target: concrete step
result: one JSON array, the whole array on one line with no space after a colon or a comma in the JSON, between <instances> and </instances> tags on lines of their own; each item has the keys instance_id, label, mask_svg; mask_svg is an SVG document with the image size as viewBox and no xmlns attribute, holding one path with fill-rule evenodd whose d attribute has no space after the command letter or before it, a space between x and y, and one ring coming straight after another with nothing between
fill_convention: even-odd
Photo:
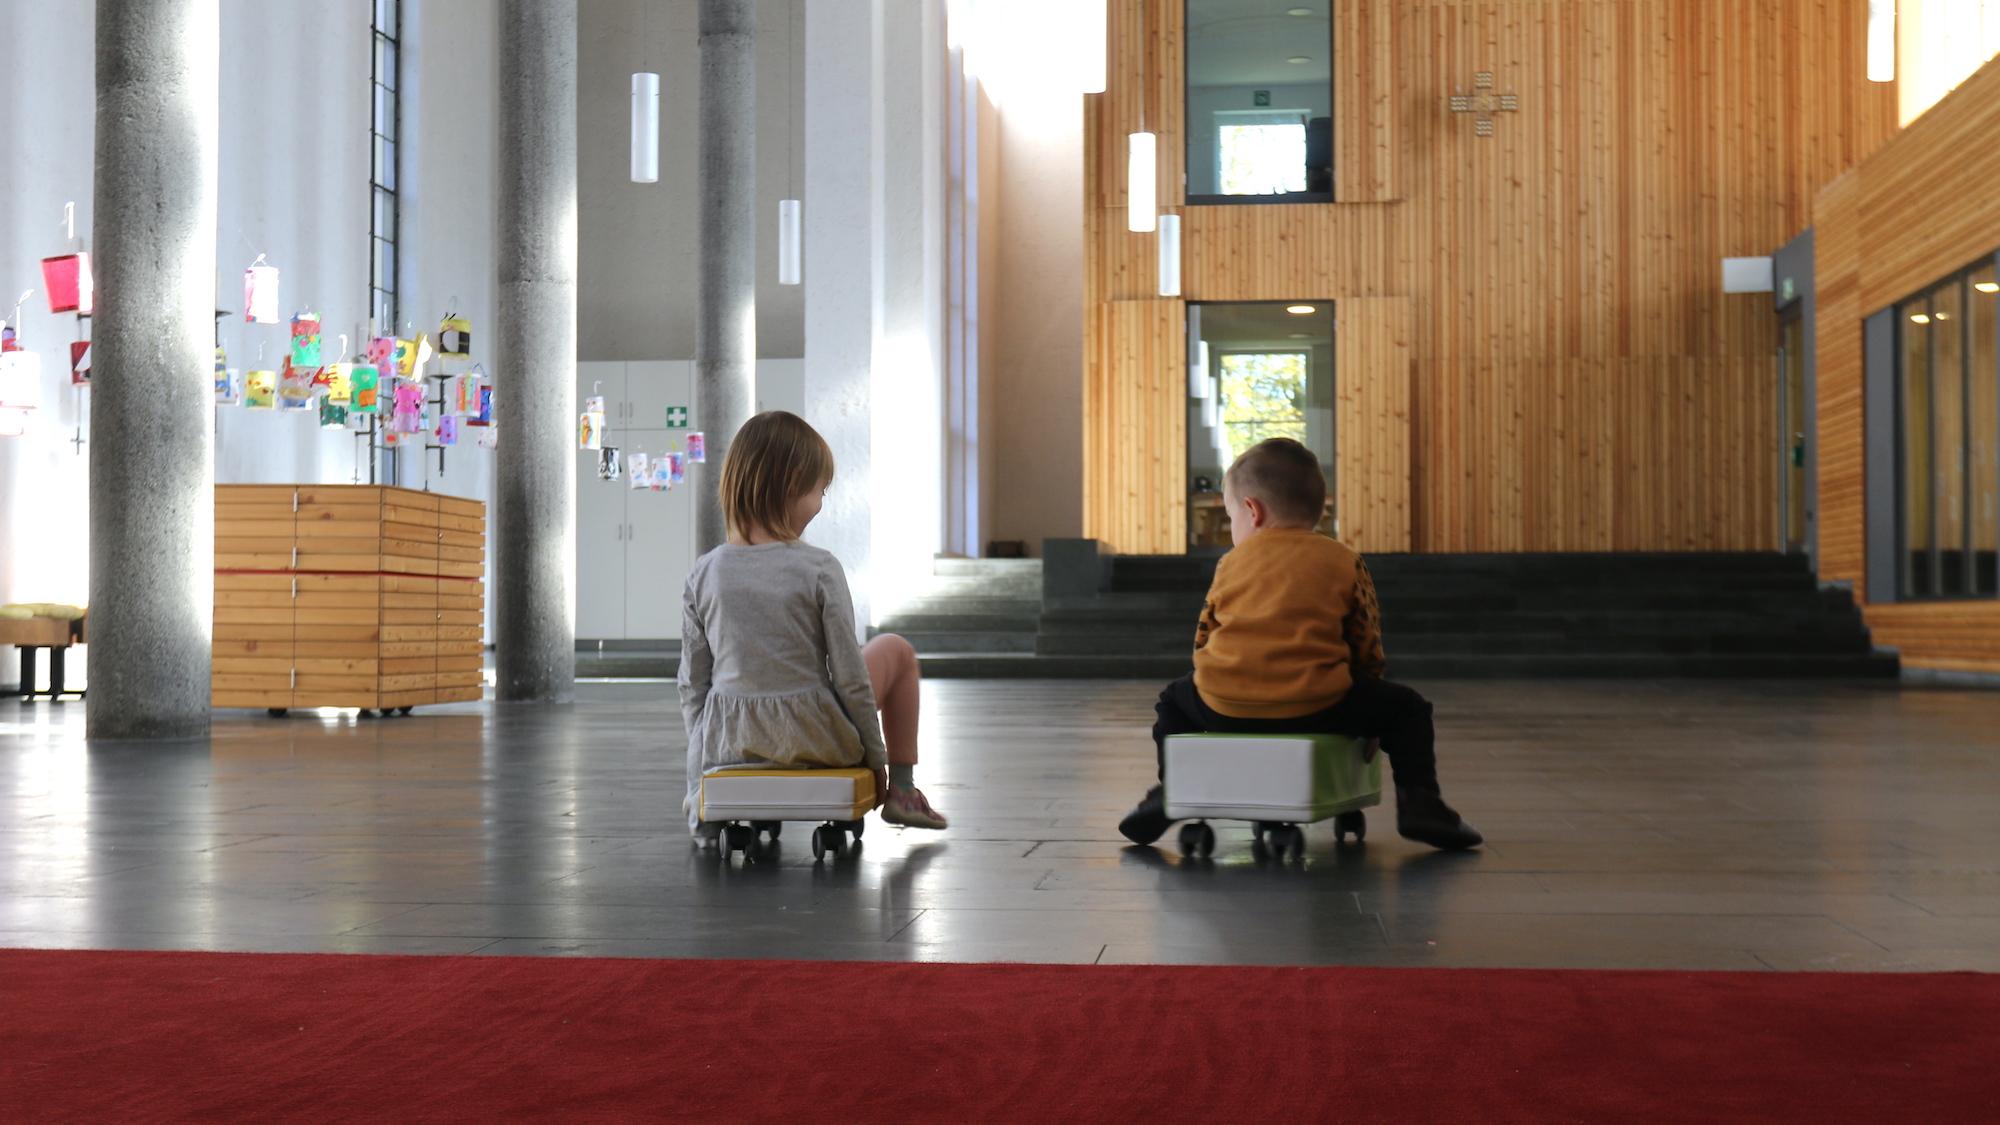
<instances>
[{"instance_id":1,"label":"concrete step","mask_svg":"<svg viewBox=\"0 0 2000 1125\"><path fill-rule=\"evenodd\" d=\"M1808 637L1734 633L1683 636L1605 633L1587 634L1495 634L1490 652L1533 657L1575 655L1795 655L1867 653L1871 647L1867 633L1858 631L1842 635ZM1193 645L1193 629L1176 631L1042 634L1036 641L1035 651L1045 655L1122 655L1188 653ZM1386 646L1393 659L1477 651L1478 641L1461 633L1418 633L1396 631L1387 635Z\"/></svg>"},{"instance_id":2,"label":"concrete step","mask_svg":"<svg viewBox=\"0 0 2000 1125\"><path fill-rule=\"evenodd\" d=\"M1037 584L1041 580L1043 561L1038 558L1016 559L986 559L940 558L935 560L933 573L940 577L1031 579Z\"/></svg>"},{"instance_id":3,"label":"concrete step","mask_svg":"<svg viewBox=\"0 0 2000 1125\"><path fill-rule=\"evenodd\" d=\"M1599 655L1556 657L1532 657L1466 653L1391 659L1390 675L1397 680L1582 678L1747 679L1827 678L1892 679L1898 674L1898 661L1892 654L1877 653L1846 655L1664 657ZM926 677L969 679L1132 679L1164 682L1192 670L1188 656L1121 656L1117 657L953 655L922 658L922 670Z\"/></svg>"}]
</instances>

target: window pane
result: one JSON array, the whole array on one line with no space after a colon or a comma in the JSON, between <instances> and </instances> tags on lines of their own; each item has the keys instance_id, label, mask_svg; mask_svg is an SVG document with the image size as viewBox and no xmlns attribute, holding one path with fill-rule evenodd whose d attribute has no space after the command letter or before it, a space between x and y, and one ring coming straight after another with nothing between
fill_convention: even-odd
<instances>
[{"instance_id":1,"label":"window pane","mask_svg":"<svg viewBox=\"0 0 2000 1125\"><path fill-rule=\"evenodd\" d=\"M374 95L373 116L373 128L374 132L392 141L398 139L397 126L397 96L395 92L378 84L372 87Z\"/></svg>"},{"instance_id":2,"label":"window pane","mask_svg":"<svg viewBox=\"0 0 2000 1125\"><path fill-rule=\"evenodd\" d=\"M374 250L372 283L377 289L395 290L395 244L378 238L373 241Z\"/></svg>"},{"instance_id":3,"label":"window pane","mask_svg":"<svg viewBox=\"0 0 2000 1125\"><path fill-rule=\"evenodd\" d=\"M375 51L374 68L374 77L377 82L393 90L398 88L397 47L394 42L377 35L374 40Z\"/></svg>"},{"instance_id":4,"label":"window pane","mask_svg":"<svg viewBox=\"0 0 2000 1125\"><path fill-rule=\"evenodd\" d=\"M1975 571L1972 592L1990 597L2000 593L2000 276L1990 264L1972 273L1972 291L1966 296L1970 304L1969 326L1971 337L1969 380L1971 535Z\"/></svg>"},{"instance_id":5,"label":"window pane","mask_svg":"<svg viewBox=\"0 0 2000 1125\"><path fill-rule=\"evenodd\" d=\"M392 241L397 238L397 225L396 196L377 187L373 192L373 209L372 232L375 236Z\"/></svg>"},{"instance_id":6,"label":"window pane","mask_svg":"<svg viewBox=\"0 0 2000 1125\"><path fill-rule=\"evenodd\" d=\"M1936 478L1934 508L1939 581L1937 592L1944 595L1968 594L1970 571L1965 548L1968 497L1965 464L1967 419L1965 384L1967 318L1963 296L1964 283L1961 278L1938 287L1933 294L1932 402L1935 419L1932 429Z\"/></svg>"},{"instance_id":7,"label":"window pane","mask_svg":"<svg viewBox=\"0 0 2000 1125\"><path fill-rule=\"evenodd\" d=\"M1189 545L1196 549L1226 549L1232 541L1222 495L1224 473L1234 458L1265 438L1286 437L1303 442L1320 460L1329 502L1334 495L1335 429L1334 308L1329 302L1205 302L1189 306L1190 346L1186 466L1189 501ZM1331 503L1324 510L1320 529L1332 535L1336 531Z\"/></svg>"},{"instance_id":8,"label":"window pane","mask_svg":"<svg viewBox=\"0 0 2000 1125\"><path fill-rule=\"evenodd\" d=\"M1901 377L1903 521L1902 588L1905 597L1924 597L1934 592L1931 576L1931 506L1933 471L1930 436L1931 411L1929 360L1933 324L1927 299L1921 298L1901 306Z\"/></svg>"},{"instance_id":9,"label":"window pane","mask_svg":"<svg viewBox=\"0 0 2000 1125\"><path fill-rule=\"evenodd\" d=\"M374 0L374 27L383 32L394 35L397 31L397 0Z\"/></svg>"},{"instance_id":10,"label":"window pane","mask_svg":"<svg viewBox=\"0 0 2000 1125\"><path fill-rule=\"evenodd\" d=\"M394 299L393 294L374 289L371 293L371 315L377 331L392 332L395 316Z\"/></svg>"},{"instance_id":11,"label":"window pane","mask_svg":"<svg viewBox=\"0 0 2000 1125\"><path fill-rule=\"evenodd\" d=\"M375 182L393 191L397 186L396 165L396 142L380 137L374 138L373 172Z\"/></svg>"},{"instance_id":12,"label":"window pane","mask_svg":"<svg viewBox=\"0 0 2000 1125\"><path fill-rule=\"evenodd\" d=\"M1328 0L1275 4L1270 0L1188 0L1185 7L1186 189L1190 196L1243 195L1332 191L1332 86L1334 38Z\"/></svg>"}]
</instances>

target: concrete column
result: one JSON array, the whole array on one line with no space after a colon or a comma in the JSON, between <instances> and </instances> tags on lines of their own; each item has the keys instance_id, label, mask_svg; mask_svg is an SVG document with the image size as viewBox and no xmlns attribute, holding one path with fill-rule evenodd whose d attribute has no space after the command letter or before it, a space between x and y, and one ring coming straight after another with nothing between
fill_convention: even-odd
<instances>
[{"instance_id":1,"label":"concrete column","mask_svg":"<svg viewBox=\"0 0 2000 1125\"><path fill-rule=\"evenodd\" d=\"M717 497L721 466L734 435L755 410L757 232L755 206L756 79L754 0L699 0L699 304L696 330L694 419L707 435L709 464L693 473L698 489L696 553L704 553L727 541L727 530Z\"/></svg>"},{"instance_id":2,"label":"concrete column","mask_svg":"<svg viewBox=\"0 0 2000 1125\"><path fill-rule=\"evenodd\" d=\"M872 463L871 368L880 322L881 267L878 234L882 224L877 181L881 131L880 32L883 0L857 0L840 4L807 4L805 16L804 176L805 402L808 418L829 442L837 464L836 479L808 539L834 553L847 569L860 631L869 624L872 575L871 467Z\"/></svg>"},{"instance_id":3,"label":"concrete column","mask_svg":"<svg viewBox=\"0 0 2000 1125\"><path fill-rule=\"evenodd\" d=\"M497 229L496 424L501 428L496 470L494 569L498 696L501 701L568 702L574 695L575 555L575 386L577 302L577 0L502 0L501 15L499 204Z\"/></svg>"},{"instance_id":4,"label":"concrete column","mask_svg":"<svg viewBox=\"0 0 2000 1125\"><path fill-rule=\"evenodd\" d=\"M93 739L198 738L209 731L213 566L213 298L216 282L216 205L219 104L219 0L98 0L96 11L96 111L94 188L96 301L90 448L90 585L88 733Z\"/></svg>"}]
</instances>

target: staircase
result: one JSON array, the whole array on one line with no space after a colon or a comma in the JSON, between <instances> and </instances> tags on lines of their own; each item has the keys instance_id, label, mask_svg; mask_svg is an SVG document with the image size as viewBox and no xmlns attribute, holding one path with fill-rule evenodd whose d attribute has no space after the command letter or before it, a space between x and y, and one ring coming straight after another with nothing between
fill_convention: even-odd
<instances>
[{"instance_id":1,"label":"staircase","mask_svg":"<svg viewBox=\"0 0 2000 1125\"><path fill-rule=\"evenodd\" d=\"M1899 668L1895 656L1874 651L1859 611L1846 591L1820 588L1804 559L1772 553L1703 553L1695 554L1383 555L1368 558L1381 603L1392 676L1405 678L1652 677L1892 677ZM1194 627L1216 560L1190 557L1121 557L1112 561L1109 588L1097 599L1045 610L1036 649L1039 675L1164 678L1187 671ZM1004 668L990 664L977 674L1005 675Z\"/></svg>"},{"instance_id":2,"label":"staircase","mask_svg":"<svg viewBox=\"0 0 2000 1125\"><path fill-rule=\"evenodd\" d=\"M1042 608L1042 568L1040 559L937 559L932 577L874 629L873 633L896 633L909 640L930 667L929 658L951 655L1026 656L1034 655Z\"/></svg>"}]
</instances>

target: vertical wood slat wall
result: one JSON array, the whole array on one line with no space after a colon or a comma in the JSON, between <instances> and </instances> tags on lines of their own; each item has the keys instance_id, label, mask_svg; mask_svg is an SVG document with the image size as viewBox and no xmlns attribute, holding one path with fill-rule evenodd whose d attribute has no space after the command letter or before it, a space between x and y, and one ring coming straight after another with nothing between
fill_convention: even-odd
<instances>
[{"instance_id":1,"label":"vertical wood slat wall","mask_svg":"<svg viewBox=\"0 0 2000 1125\"><path fill-rule=\"evenodd\" d=\"M1179 396L1181 387L1132 368L1154 354L1129 344L1112 351L1098 335L1118 302L1156 300L1156 238L1125 230L1124 135L1139 126L1139 90L1147 90L1146 123L1159 133L1162 209L1184 212L1183 301L1313 299L1345 304L1355 297L1402 297L1410 303L1409 369L1342 366L1335 375L1343 401L1409 388L1409 547L1422 551L1765 549L1777 545L1776 327L1767 295L1721 295L1719 258L1768 253L1811 224L1814 192L1880 145L1895 129L1894 87L1864 82L1866 5L1806 0L1570 0L1353 0L1336 4L1336 204L1183 207L1183 0L1113 0L1108 92L1086 99L1086 410L1134 410L1132 417L1086 418L1087 431L1133 425L1152 409L1137 398L1140 383ZM1179 457L1101 443L1085 449L1086 532L1127 551L1178 553L1185 541L1169 515L1186 504ZM1521 101L1484 140L1445 101L1484 68ZM1345 442L1336 454L1343 479L1363 468ZM1179 337L1183 317L1163 316L1160 331Z\"/></svg>"},{"instance_id":2,"label":"vertical wood slat wall","mask_svg":"<svg viewBox=\"0 0 2000 1125\"><path fill-rule=\"evenodd\" d=\"M393 708L479 700L483 690L485 515L481 502L397 488L370 486L221 485L216 490L216 556L212 704L230 708Z\"/></svg>"},{"instance_id":3,"label":"vertical wood slat wall","mask_svg":"<svg viewBox=\"0 0 2000 1125\"><path fill-rule=\"evenodd\" d=\"M1864 318L1925 288L2000 247L2000 143L2000 61L1988 64L1867 160L1818 192L1815 221L1816 348L1820 571L1823 579L1852 581L1856 597L1865 601L1867 582L1865 423L1865 376L1862 337ZM2000 602L1988 600L1864 605L1865 615L1877 643L1898 648L1906 666L1951 671L2000 672Z\"/></svg>"},{"instance_id":4,"label":"vertical wood slat wall","mask_svg":"<svg viewBox=\"0 0 2000 1125\"><path fill-rule=\"evenodd\" d=\"M1341 452L1336 481L1339 538L1363 552L1400 552L1409 550L1410 425L1410 303L1406 297L1352 298L1337 304L1335 371L1368 371L1367 382L1336 383L1336 442Z\"/></svg>"}]
</instances>

